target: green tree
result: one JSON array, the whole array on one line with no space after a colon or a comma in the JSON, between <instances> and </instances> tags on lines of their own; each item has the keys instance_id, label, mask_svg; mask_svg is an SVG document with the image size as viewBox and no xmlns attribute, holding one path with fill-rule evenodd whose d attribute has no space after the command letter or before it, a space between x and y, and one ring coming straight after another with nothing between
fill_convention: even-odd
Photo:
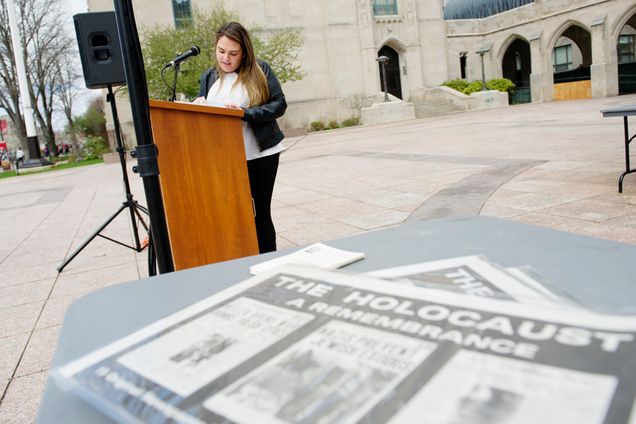
<instances>
[{"instance_id":1,"label":"green tree","mask_svg":"<svg viewBox=\"0 0 636 424\"><path fill-rule=\"evenodd\" d=\"M298 62L298 54L304 42L301 29L290 29L271 31L261 28L253 28L251 31L256 56L270 64L280 82L295 81L302 79L304 74ZM261 37L268 33L270 36Z\"/></svg>"},{"instance_id":2,"label":"green tree","mask_svg":"<svg viewBox=\"0 0 636 424\"><path fill-rule=\"evenodd\" d=\"M96 97L90 103L85 113L75 118L73 122L74 129L86 138L81 149L74 153L79 157L87 160L99 158L105 153L110 152L110 147L108 143L108 139L104 109L104 105L101 97Z\"/></svg>"},{"instance_id":3,"label":"green tree","mask_svg":"<svg viewBox=\"0 0 636 424\"><path fill-rule=\"evenodd\" d=\"M86 137L101 137L107 140L106 120L105 118L103 102L101 97L95 97L90 103L85 113L75 118L74 121L75 130L77 131Z\"/></svg>"},{"instance_id":4,"label":"green tree","mask_svg":"<svg viewBox=\"0 0 636 424\"><path fill-rule=\"evenodd\" d=\"M178 79L177 91L191 98L196 97L199 87L199 77L204 70L210 67L214 60L214 46L216 30L223 24L230 21L242 21L236 12L227 10L220 4L210 12L193 11L193 25L178 30L172 27L142 28L142 46L149 93L151 98L167 99L171 97L171 87L174 75L172 69L165 72L165 82L161 75L165 64L171 61L177 54L186 50L194 44L201 48L201 54L182 63ZM268 62L281 82L299 80L304 75L297 63L298 53L303 44L302 31L295 29L270 30L253 26L249 28L257 57Z\"/></svg>"}]
</instances>

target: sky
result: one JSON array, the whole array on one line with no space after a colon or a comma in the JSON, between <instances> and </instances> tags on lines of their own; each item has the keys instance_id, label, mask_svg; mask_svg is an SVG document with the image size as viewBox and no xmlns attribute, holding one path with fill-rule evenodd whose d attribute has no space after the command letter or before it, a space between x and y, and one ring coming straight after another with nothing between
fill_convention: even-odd
<instances>
[{"instance_id":1,"label":"sky","mask_svg":"<svg viewBox=\"0 0 636 424\"><path fill-rule=\"evenodd\" d=\"M72 40L76 43L75 31L73 21L74 14L87 12L87 7L86 0L59 0L64 22L64 27ZM95 97L100 95L100 90L87 90L82 77L78 82L78 86L82 91L73 108L73 115L78 116L85 112L90 100ZM62 131L66 125L66 120L61 112L54 112L54 126L57 131ZM77 61L78 73L83 76L80 59L78 54ZM0 115L4 115L5 111L0 108Z\"/></svg>"},{"instance_id":2,"label":"sky","mask_svg":"<svg viewBox=\"0 0 636 424\"><path fill-rule=\"evenodd\" d=\"M86 0L60 0L62 7L62 11L65 17L66 26L65 27L73 40L76 40L75 31L73 21L73 15L87 12L87 4ZM100 95L99 90L94 90L86 89L82 79L78 83L83 90L83 94L81 95L73 106L73 114L76 116L80 115L85 112L89 102L93 97ZM55 120L55 124L56 130L61 130L66 126L66 121L59 113ZM80 59L78 55L77 65L79 73L83 76Z\"/></svg>"},{"instance_id":3,"label":"sky","mask_svg":"<svg viewBox=\"0 0 636 424\"><path fill-rule=\"evenodd\" d=\"M82 13L87 11L87 7L86 0L61 0L65 6L65 10L68 10L69 17L77 13Z\"/></svg>"}]
</instances>

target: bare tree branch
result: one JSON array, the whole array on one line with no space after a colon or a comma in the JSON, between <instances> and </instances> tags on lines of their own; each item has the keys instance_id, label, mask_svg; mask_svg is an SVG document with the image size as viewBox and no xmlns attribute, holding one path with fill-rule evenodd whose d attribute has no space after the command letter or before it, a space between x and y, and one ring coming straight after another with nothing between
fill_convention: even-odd
<instances>
[{"instance_id":1,"label":"bare tree branch","mask_svg":"<svg viewBox=\"0 0 636 424\"><path fill-rule=\"evenodd\" d=\"M65 31L68 19L63 16L59 0L15 0L19 14L18 18L20 35L27 72L27 82L36 121L50 150L56 152L53 116L57 104L62 98L58 96L62 82L62 75L66 60L76 55L73 40ZM6 110L22 140L26 139L26 131L20 105L20 94L6 10L6 0L0 0L0 73L0 107Z\"/></svg>"},{"instance_id":2,"label":"bare tree branch","mask_svg":"<svg viewBox=\"0 0 636 424\"><path fill-rule=\"evenodd\" d=\"M71 140L73 150L79 159L81 159L81 151L77 133L73 119L73 106L75 102L79 97L81 93L77 85L78 81L80 80L81 76L76 66L67 56L61 66L59 76L59 83L55 94L60 101L64 115L67 121L67 131Z\"/></svg>"}]
</instances>

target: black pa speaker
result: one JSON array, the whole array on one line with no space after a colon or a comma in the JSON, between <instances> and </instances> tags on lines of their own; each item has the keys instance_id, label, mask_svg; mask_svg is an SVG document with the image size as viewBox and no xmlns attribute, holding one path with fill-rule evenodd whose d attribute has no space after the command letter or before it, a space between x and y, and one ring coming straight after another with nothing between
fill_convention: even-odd
<instances>
[{"instance_id":1,"label":"black pa speaker","mask_svg":"<svg viewBox=\"0 0 636 424\"><path fill-rule=\"evenodd\" d=\"M126 83L123 61L114 12L94 12L77 14L73 16L78 44L85 81L87 88L102 88L112 85L122 85Z\"/></svg>"}]
</instances>

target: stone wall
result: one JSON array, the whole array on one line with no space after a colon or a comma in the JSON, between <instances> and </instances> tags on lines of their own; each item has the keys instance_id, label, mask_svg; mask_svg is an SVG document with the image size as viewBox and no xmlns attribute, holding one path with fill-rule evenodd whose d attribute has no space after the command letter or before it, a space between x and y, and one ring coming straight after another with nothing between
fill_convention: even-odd
<instances>
[{"instance_id":1,"label":"stone wall","mask_svg":"<svg viewBox=\"0 0 636 424\"><path fill-rule=\"evenodd\" d=\"M289 105L286 115L280 122L284 128L301 128L315 120L343 120L351 115L340 100L352 93L375 93L381 90L377 53L384 45L389 46L398 53L402 99L413 102L418 111L417 100L424 90L439 86L443 81L460 77L460 53L467 53L466 76L469 80L481 80L481 64L477 49L489 49L483 56L486 79L502 76L502 61L507 49L514 40L520 39L529 44L531 63L530 77L533 102L551 101L553 97L553 85L551 52L560 35L571 25L577 25L590 34L592 93L594 97L612 96L618 93L616 42L621 27L636 11L634 0L536 0L531 4L484 19L474 20L443 21L442 0L398 0L398 16L373 16L371 2L367 0L325 0L320 2L304 0L224 0L225 7L239 12L244 22L260 25L269 29L293 27L302 29L305 42L298 59L306 75L304 80L283 84ZM134 8L139 28L172 24L172 9L170 0L135 0ZM111 0L88 0L90 11L113 9ZM193 7L203 11L220 4L220 0L192 0ZM131 117L123 101L119 103L123 130L129 134L132 126L125 124Z\"/></svg>"}]
</instances>

